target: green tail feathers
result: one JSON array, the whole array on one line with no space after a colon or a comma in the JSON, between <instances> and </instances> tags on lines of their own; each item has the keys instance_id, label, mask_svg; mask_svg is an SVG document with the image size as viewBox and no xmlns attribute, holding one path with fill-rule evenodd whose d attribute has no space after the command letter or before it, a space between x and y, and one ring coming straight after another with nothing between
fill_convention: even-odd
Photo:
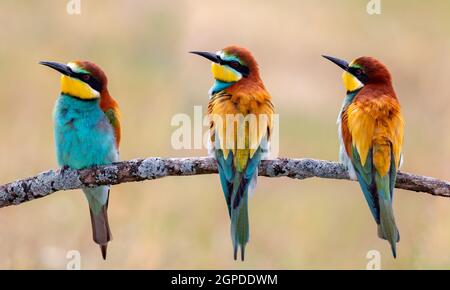
<instances>
[{"instance_id":1,"label":"green tail feathers","mask_svg":"<svg viewBox=\"0 0 450 290\"><path fill-rule=\"evenodd\" d=\"M99 214L95 214L91 209L90 211L92 228L93 238L94 242L98 244L100 247L103 259L106 259L107 251L107 246L108 242L112 240L112 237L109 225L107 214L107 209L105 204Z\"/></svg>"},{"instance_id":2,"label":"green tail feathers","mask_svg":"<svg viewBox=\"0 0 450 290\"><path fill-rule=\"evenodd\" d=\"M378 236L383 239L387 240L390 244L394 258L397 256L396 245L399 242L400 238L399 232L396 225L392 205L392 195L390 189L389 175L382 177L377 173L375 175L375 179L377 187L377 191L379 200L380 218L380 222L378 226Z\"/></svg>"},{"instance_id":3,"label":"green tail feathers","mask_svg":"<svg viewBox=\"0 0 450 290\"><path fill-rule=\"evenodd\" d=\"M378 236L383 239L387 240L390 244L394 258L397 256L396 245L400 240L400 235L395 223L394 215L393 214L392 205L382 205L382 203L386 203L386 201L380 201L380 223L378 226Z\"/></svg>"},{"instance_id":4,"label":"green tail feathers","mask_svg":"<svg viewBox=\"0 0 450 290\"><path fill-rule=\"evenodd\" d=\"M233 245L234 255L234 259L237 260L237 254L240 246L241 252L241 260L244 261L245 257L245 247L249 240L249 228L248 205L248 195L246 191L238 207L231 210L231 233Z\"/></svg>"},{"instance_id":5,"label":"green tail feathers","mask_svg":"<svg viewBox=\"0 0 450 290\"><path fill-rule=\"evenodd\" d=\"M109 192L109 187L103 186L99 186L101 187L85 189L83 190L85 194L89 204L90 215L91 219L93 239L100 247L103 259L106 259L107 250L107 246L108 242L112 240L112 237L109 225L107 213L108 206Z\"/></svg>"}]
</instances>

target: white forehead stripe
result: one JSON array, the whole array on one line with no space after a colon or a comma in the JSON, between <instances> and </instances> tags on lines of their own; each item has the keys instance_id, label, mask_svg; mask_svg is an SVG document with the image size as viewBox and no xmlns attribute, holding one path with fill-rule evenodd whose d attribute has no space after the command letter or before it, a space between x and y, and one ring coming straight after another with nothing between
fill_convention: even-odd
<instances>
[{"instance_id":1,"label":"white forehead stripe","mask_svg":"<svg viewBox=\"0 0 450 290\"><path fill-rule=\"evenodd\" d=\"M77 63L73 62L70 62L66 65L73 71L79 73L90 73L88 72L84 69L80 67Z\"/></svg>"},{"instance_id":2,"label":"white forehead stripe","mask_svg":"<svg viewBox=\"0 0 450 290\"><path fill-rule=\"evenodd\" d=\"M70 62L66 65L69 67L73 70L75 70L79 69L79 68L76 63L72 62Z\"/></svg>"}]
</instances>

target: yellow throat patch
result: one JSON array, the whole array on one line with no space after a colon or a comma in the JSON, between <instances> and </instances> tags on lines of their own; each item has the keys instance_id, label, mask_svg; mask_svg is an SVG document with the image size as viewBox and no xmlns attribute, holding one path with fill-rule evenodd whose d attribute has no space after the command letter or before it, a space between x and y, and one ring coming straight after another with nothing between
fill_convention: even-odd
<instances>
[{"instance_id":1,"label":"yellow throat patch","mask_svg":"<svg viewBox=\"0 0 450 290\"><path fill-rule=\"evenodd\" d=\"M346 71L344 71L344 73L342 75L343 82L345 87L347 91L354 91L363 87L364 86L362 82L360 81L354 76Z\"/></svg>"},{"instance_id":2,"label":"yellow throat patch","mask_svg":"<svg viewBox=\"0 0 450 290\"><path fill-rule=\"evenodd\" d=\"M213 77L217 80L224 82L235 82L239 81L242 77L241 73L236 72L229 68L216 63L212 63L211 72L212 70Z\"/></svg>"},{"instance_id":3,"label":"yellow throat patch","mask_svg":"<svg viewBox=\"0 0 450 290\"><path fill-rule=\"evenodd\" d=\"M100 93L93 89L87 84L78 79L69 77L70 76L62 75L61 78L61 90L63 94L67 94L81 99L93 99L98 98L100 97Z\"/></svg>"}]
</instances>

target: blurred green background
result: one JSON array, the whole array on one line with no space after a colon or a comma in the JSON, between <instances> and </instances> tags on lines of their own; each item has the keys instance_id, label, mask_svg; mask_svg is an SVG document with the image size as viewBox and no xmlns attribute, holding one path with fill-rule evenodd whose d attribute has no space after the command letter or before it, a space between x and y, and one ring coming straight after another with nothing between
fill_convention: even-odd
<instances>
[{"instance_id":1,"label":"blurred green background","mask_svg":"<svg viewBox=\"0 0 450 290\"><path fill-rule=\"evenodd\" d=\"M169 139L175 128L169 123L175 113L193 114L193 105L207 105L207 92L213 81L207 61L186 53L191 50L216 51L230 44L239 44L250 49L260 64L262 76L280 116L280 157L307 157L336 160L338 155L336 120L344 94L338 68L319 56L328 54L350 60L363 55L375 56L387 65L394 77L394 85L402 105L406 121L403 170L448 180L450 175L450 88L450 1L383 1L381 15L369 15L366 11L367 0L323 1L154 1L81 1L81 15L69 15L66 11L67 1L49 1L1 0L0 5L0 144L0 182L4 183L56 167L53 136L52 111L59 89L59 74L37 64L41 60L69 61L76 59L93 60L108 73L110 92L121 105L123 132L121 159L156 156L203 156L206 150L173 150ZM392 259L387 242L378 239L375 226L357 182L319 179L300 180L260 178L256 193L250 202L251 238L245 263L233 262L228 217L217 175L170 178L115 186L112 191L109 214L114 240L110 243L107 262L102 260L99 249L92 241L87 204L80 190L58 193L36 201L0 209L0 268L66 268L66 251L80 250L82 268L135 268L166 269L225 268L246 269L349 268L364 269L368 261L366 254L371 250L381 251L381 268L450 268L450 200L402 190L396 190L395 211L402 238L396 260Z\"/></svg>"}]
</instances>

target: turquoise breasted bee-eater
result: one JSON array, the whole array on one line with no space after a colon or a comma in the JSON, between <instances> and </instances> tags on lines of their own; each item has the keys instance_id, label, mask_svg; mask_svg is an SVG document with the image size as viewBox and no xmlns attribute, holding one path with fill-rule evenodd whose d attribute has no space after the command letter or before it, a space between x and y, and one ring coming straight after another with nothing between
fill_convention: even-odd
<instances>
[{"instance_id":1,"label":"turquoise breasted bee-eater","mask_svg":"<svg viewBox=\"0 0 450 290\"><path fill-rule=\"evenodd\" d=\"M40 64L50 67L61 73L61 91L54 110L54 131L57 156L57 160L60 166L81 169L93 166L110 164L119 160L118 152L121 134L120 129L120 114L118 105L108 92L106 75L98 66L91 62L85 61L76 61L66 64L51 62L40 62ZM103 259L106 259L107 243L112 239L107 214L110 186L100 186L95 188L87 188L83 189L89 205L90 214L92 225L93 239L100 247Z\"/></svg>"},{"instance_id":2,"label":"turquoise breasted bee-eater","mask_svg":"<svg viewBox=\"0 0 450 290\"><path fill-rule=\"evenodd\" d=\"M271 133L274 108L271 101L271 97L267 91L260 77L258 65L249 50L238 46L229 46L217 53L201 52L191 52L212 61L212 72L214 79L214 84L209 93L208 113L211 118L210 131L211 150L217 161L221 183L231 220L231 234L233 246L234 259L236 260L239 246L241 250L241 260L244 260L246 245L249 239L248 198L255 188L258 171L258 165L266 152ZM253 126L247 122L251 116L255 117ZM241 119L231 119L240 115ZM234 128L230 132L229 128Z\"/></svg>"},{"instance_id":3,"label":"turquoise breasted bee-eater","mask_svg":"<svg viewBox=\"0 0 450 290\"><path fill-rule=\"evenodd\" d=\"M343 81L347 92L338 119L338 129L341 146L340 153L340 159L347 167L352 178L358 180L373 216L378 226L378 236L390 243L394 259L396 255L396 245L399 241L400 237L394 218L393 207L393 193L398 169L402 161L402 149L404 129L404 123L399 102L393 88L391 75L385 65L371 57L360 57L350 63L343 60L328 56L323 56L344 70L343 75Z\"/></svg>"}]
</instances>

